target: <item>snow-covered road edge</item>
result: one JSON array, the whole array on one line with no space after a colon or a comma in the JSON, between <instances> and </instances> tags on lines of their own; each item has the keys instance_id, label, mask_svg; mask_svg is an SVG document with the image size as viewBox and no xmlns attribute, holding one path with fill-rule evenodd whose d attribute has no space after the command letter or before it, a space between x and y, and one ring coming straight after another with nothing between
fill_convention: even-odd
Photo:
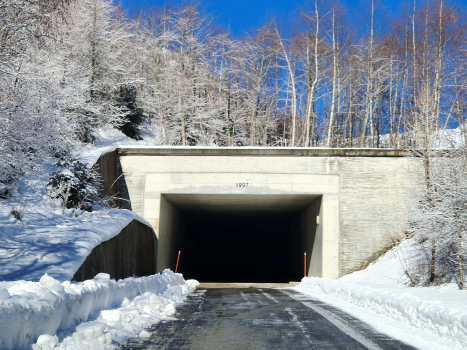
<instances>
[{"instance_id":1,"label":"snow-covered road edge","mask_svg":"<svg viewBox=\"0 0 467 350\"><path fill-rule=\"evenodd\" d=\"M322 293L336 297L350 303L389 317L397 321L403 322L420 329L427 330L441 337L444 337L467 348L467 310L458 308L449 308L440 304L435 301L420 299L406 292L402 289L380 288L375 288L354 283L345 282L322 278L308 277L310 278L303 278L296 290L308 294L314 291Z\"/></svg>"},{"instance_id":2,"label":"snow-covered road edge","mask_svg":"<svg viewBox=\"0 0 467 350\"><path fill-rule=\"evenodd\" d=\"M180 298L190 293L195 285L186 282L180 274L176 274L168 269L161 274L138 278L129 278L117 281L113 280L106 274L99 274L93 279L78 283L65 282L61 283L47 275L43 276L39 282L20 281L12 282L10 288L0 290L0 349L23 348L35 342L40 335L47 334L53 336L60 332L69 332L75 329L83 338L88 338L96 332L96 324L88 326L81 326L81 332L79 325L88 320L100 317L105 319L101 311L126 306L134 313L137 306L130 304L134 301L146 297L150 299L141 307L151 308L150 298L154 301L154 296L169 291L169 295L156 298L157 310L151 310L160 313L161 304L161 300L165 299L170 301L173 294L173 302L180 302ZM51 348L53 344L48 344L50 339L59 339L54 337L43 336L41 341ZM126 332L130 336L137 336L141 330L133 326L132 330ZM113 339L107 338L100 340L107 344ZM34 345L35 349L46 349L47 347ZM104 327L105 323L97 324L97 329ZM170 289L178 286L176 293ZM163 316L169 314L162 309ZM151 321L149 314L144 317Z\"/></svg>"}]
</instances>

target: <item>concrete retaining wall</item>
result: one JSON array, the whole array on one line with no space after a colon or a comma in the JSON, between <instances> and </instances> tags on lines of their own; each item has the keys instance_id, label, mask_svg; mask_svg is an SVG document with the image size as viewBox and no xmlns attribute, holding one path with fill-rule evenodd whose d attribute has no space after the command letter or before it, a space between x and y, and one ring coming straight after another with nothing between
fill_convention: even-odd
<instances>
[{"instance_id":1,"label":"concrete retaining wall","mask_svg":"<svg viewBox=\"0 0 467 350\"><path fill-rule=\"evenodd\" d=\"M157 240L154 229L136 220L134 220L122 230L120 234L94 248L91 253L73 277L73 281L82 281L93 278L97 274L102 272L110 274L111 278L120 279L133 276L139 277L156 274ZM101 156L95 165L95 169L100 173L103 183L102 196L109 196L122 197L122 194L118 192L120 187L127 188L124 186L118 186L125 181L118 177L119 173L118 169L119 165L118 153L114 151ZM127 207L129 202L122 200L115 200L113 204L124 203Z\"/></svg>"},{"instance_id":2,"label":"concrete retaining wall","mask_svg":"<svg viewBox=\"0 0 467 350\"><path fill-rule=\"evenodd\" d=\"M111 196L118 197L119 192L118 171L118 155L117 151L113 151L105 154L100 157L94 166L94 169L100 174L103 181L103 187L101 191L101 196ZM110 204L114 205L118 205L117 201L114 201Z\"/></svg>"},{"instance_id":3,"label":"concrete retaining wall","mask_svg":"<svg viewBox=\"0 0 467 350\"><path fill-rule=\"evenodd\" d=\"M130 224L123 229L119 235L101 244L95 248L75 274L73 278L74 281L82 281L93 278L97 274L102 272L107 273L113 278L118 279L134 276L140 277L155 274L156 267L157 242L153 229L134 219Z\"/></svg>"}]
</instances>

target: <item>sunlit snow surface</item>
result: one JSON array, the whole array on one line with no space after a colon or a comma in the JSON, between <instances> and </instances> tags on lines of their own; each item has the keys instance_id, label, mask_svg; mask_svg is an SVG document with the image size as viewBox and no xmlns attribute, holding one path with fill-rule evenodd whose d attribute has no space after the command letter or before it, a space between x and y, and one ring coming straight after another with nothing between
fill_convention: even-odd
<instances>
[{"instance_id":1,"label":"sunlit snow surface","mask_svg":"<svg viewBox=\"0 0 467 350\"><path fill-rule=\"evenodd\" d=\"M46 185L48 180L47 173L52 170L53 159L45 159L45 171L41 174L26 176L20 181L17 193L10 200L0 200L0 267L0 281L10 281L20 279L37 281L46 273L50 276L60 281L70 280L85 259L97 245L114 237L134 219L146 223L144 219L130 211L117 209L103 209L92 212L88 212L70 209L62 210L60 200L53 201L48 197ZM95 163L102 154L112 151L117 147L135 145L146 145L146 142L137 142L128 138L117 130L99 131L97 138L97 145L88 145L80 150L79 158L91 165ZM21 220L16 220L11 213L15 210L21 213Z\"/></svg>"},{"instance_id":2,"label":"sunlit snow surface","mask_svg":"<svg viewBox=\"0 0 467 350\"><path fill-rule=\"evenodd\" d=\"M12 200L0 200L0 267L0 330L0 349L19 348L32 344L34 350L63 349L115 349L129 337L148 337L143 328L172 316L175 308L196 285L196 281L184 281L182 276L167 271L160 275L116 281L110 280L108 275L100 274L93 279L80 283L69 283L72 276L95 246L115 236L132 220L144 220L128 210L102 209L91 213L61 209L60 204L49 199L45 185L48 179L44 172L42 176L26 177L20 182L18 192ZM343 277L338 281L306 277L297 289L302 292L342 309L362 319L380 331L422 349L467 349L467 300L465 292L454 290L455 286L420 288L408 288L404 269L416 252L409 241L405 241L366 269ZM151 146L151 142L131 140L116 130L99 131L97 145L83 147L79 157L91 165L102 155L118 147ZM12 214L13 209L22 212L22 220L15 219ZM451 139L457 140L460 136L459 131L452 131ZM447 137L442 143L449 142Z\"/></svg>"},{"instance_id":3,"label":"sunlit snow surface","mask_svg":"<svg viewBox=\"0 0 467 350\"><path fill-rule=\"evenodd\" d=\"M22 348L27 346L32 342L37 342L31 347L35 350L62 349L115 349L130 337L145 336L143 329L162 320L170 318L174 314L176 305L182 302L185 298L197 285L197 281L185 281L181 275L168 270L160 274L139 278L129 278L117 281L110 279L109 275L101 273L93 279L78 283L65 281L61 283L45 274L38 282L21 281L9 282L0 282L0 349Z\"/></svg>"},{"instance_id":4,"label":"sunlit snow surface","mask_svg":"<svg viewBox=\"0 0 467 350\"><path fill-rule=\"evenodd\" d=\"M115 349L130 337L144 337L148 335L143 329L162 320L169 318L174 314L176 304L181 302L196 287L197 281L184 281L183 277L168 270L161 274L139 278L129 278L115 282L106 274L99 274L93 279L81 283L69 282L74 274L94 248L101 243L114 237L133 220L146 221L131 211L126 210L103 208L89 212L61 208L60 202L51 200L47 194L47 173L52 170L53 159L45 159L44 173L24 177L19 183L18 190L10 200L0 200L0 327L0 349L23 348L32 345L33 350L66 349ZM139 145L146 146L146 142L131 140L115 129L98 132L96 145L88 145L80 149L78 157L89 164L94 164L100 156L117 148ZM21 220L14 218L12 211L21 212Z\"/></svg>"},{"instance_id":5,"label":"sunlit snow surface","mask_svg":"<svg viewBox=\"0 0 467 350\"><path fill-rule=\"evenodd\" d=\"M395 248L391 250L365 269L345 276L337 280L318 278L304 278L301 283L296 289L348 312L372 325L375 329L421 349L467 349L467 292L457 290L455 284L437 287L420 287L412 288L408 287L408 279L404 273L405 268L414 258L417 252L413 242L409 240L405 240Z\"/></svg>"},{"instance_id":6,"label":"sunlit snow surface","mask_svg":"<svg viewBox=\"0 0 467 350\"><path fill-rule=\"evenodd\" d=\"M110 239L115 236L134 219L140 219L133 212L124 210L111 210L107 209L95 212L79 212L76 218L73 210L67 210L62 215L60 207L55 211L38 209L28 214L24 221L20 221L13 218L8 207L3 206L0 210L1 231L0 236L2 243L0 247L0 259L2 268L0 270L0 281L10 281L21 279L37 281L46 273L61 281L70 280L79 267L94 248L102 242Z\"/></svg>"}]
</instances>

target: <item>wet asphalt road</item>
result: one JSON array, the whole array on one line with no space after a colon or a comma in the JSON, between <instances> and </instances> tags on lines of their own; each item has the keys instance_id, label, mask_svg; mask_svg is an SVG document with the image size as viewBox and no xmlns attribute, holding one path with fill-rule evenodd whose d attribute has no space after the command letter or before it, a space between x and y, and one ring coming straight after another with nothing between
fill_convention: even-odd
<instances>
[{"instance_id":1,"label":"wet asphalt road","mask_svg":"<svg viewBox=\"0 0 467 350\"><path fill-rule=\"evenodd\" d=\"M176 320L159 323L150 328L151 338L143 340L133 338L124 349L170 349L176 350L191 349L213 350L268 349L353 349L414 349L414 348L375 331L368 325L333 307L291 290L251 288L237 289L198 289L188 298L187 302L177 309Z\"/></svg>"}]
</instances>

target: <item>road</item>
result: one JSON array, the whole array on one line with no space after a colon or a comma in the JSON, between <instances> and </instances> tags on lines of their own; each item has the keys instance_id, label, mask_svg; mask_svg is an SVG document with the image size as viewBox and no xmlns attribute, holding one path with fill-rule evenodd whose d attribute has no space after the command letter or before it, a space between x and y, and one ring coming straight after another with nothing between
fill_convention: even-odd
<instances>
[{"instance_id":1,"label":"road","mask_svg":"<svg viewBox=\"0 0 467 350\"><path fill-rule=\"evenodd\" d=\"M162 322L147 330L152 336L147 340L131 339L125 349L148 349L199 350L282 349L370 349L374 350L389 349L414 349L414 348L375 331L368 325L333 307L289 289L253 288L218 288L216 289L198 289L188 298L187 302L178 308L175 320Z\"/></svg>"}]
</instances>

